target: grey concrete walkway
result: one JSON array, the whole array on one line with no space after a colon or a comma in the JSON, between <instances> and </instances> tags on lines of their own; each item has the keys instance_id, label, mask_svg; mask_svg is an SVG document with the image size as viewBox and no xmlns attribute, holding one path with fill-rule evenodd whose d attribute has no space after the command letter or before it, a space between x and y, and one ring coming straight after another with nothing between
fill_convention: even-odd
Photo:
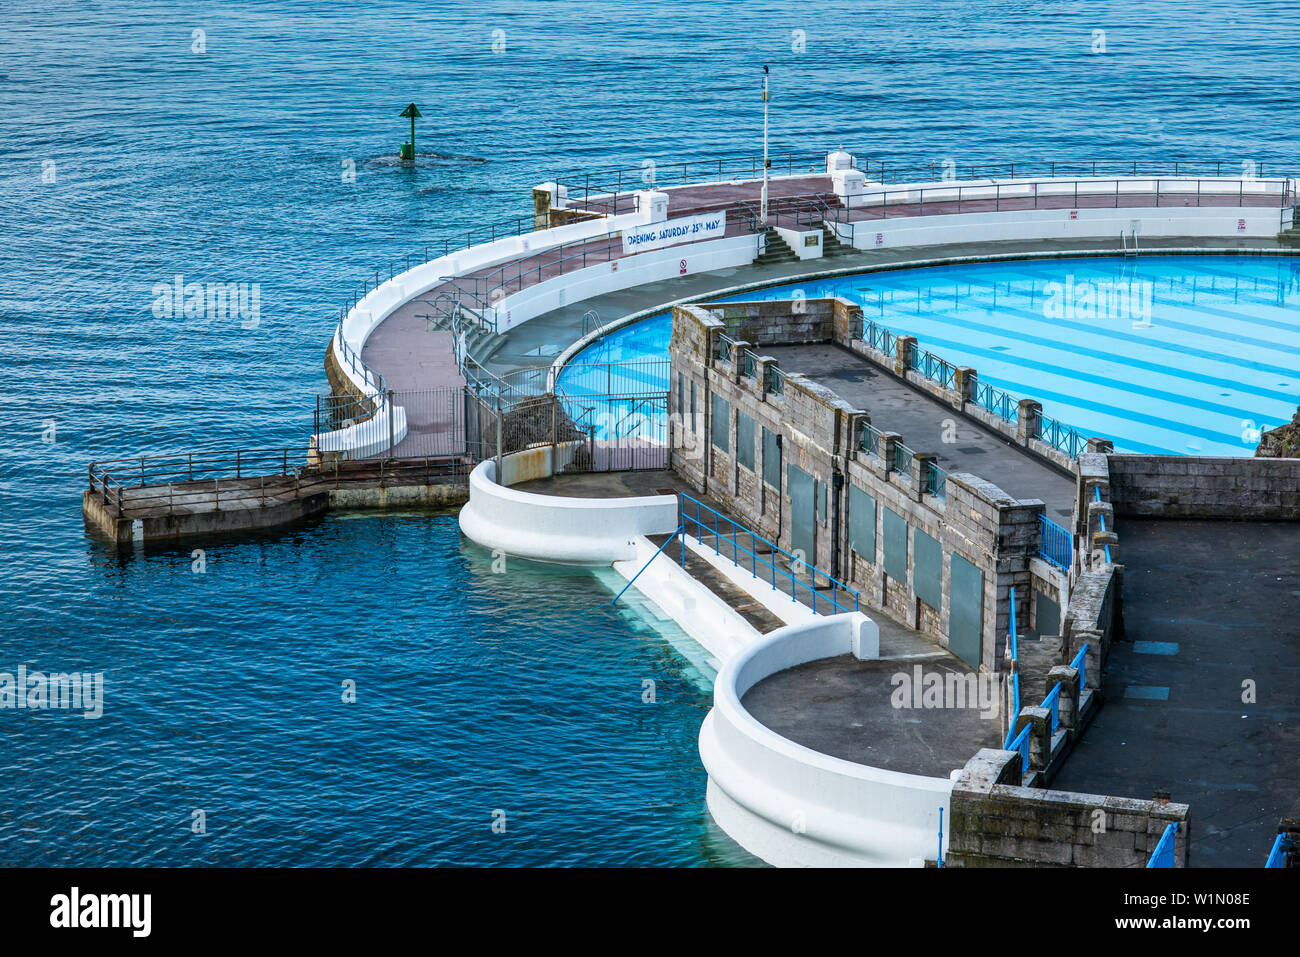
<instances>
[{"instance_id":1,"label":"grey concrete walkway","mask_svg":"<svg viewBox=\"0 0 1300 957\"><path fill-rule=\"evenodd\" d=\"M583 316L593 310L602 324L676 301L702 298L732 287L756 283L793 281L831 271L851 271L923 260L1075 250L1092 251L1120 251L1118 238L1105 241L1069 240L1022 242L956 243L944 246L920 248L890 248L855 251L840 256L768 265L752 265L670 279L583 300L535 318L505 335L505 345L486 362L486 367L499 375L548 362L583 334ZM1199 243L1193 240L1144 240L1143 249L1153 253L1162 248L1219 247L1226 244L1222 241ZM1280 249L1285 247L1273 241L1238 240L1238 248Z\"/></svg>"},{"instance_id":2,"label":"grey concrete walkway","mask_svg":"<svg viewBox=\"0 0 1300 957\"><path fill-rule=\"evenodd\" d=\"M1124 617L1126 640L1113 647L1103 689L1107 701L1053 783L1054 788L1148 799L1159 788L1191 806L1190 866L1263 867L1281 816L1300 816L1300 543L1300 524L1119 520L1124 561ZM1244 682L1255 684L1255 702L1243 702Z\"/></svg>"},{"instance_id":3,"label":"grey concrete walkway","mask_svg":"<svg viewBox=\"0 0 1300 957\"><path fill-rule=\"evenodd\" d=\"M991 713L986 717L979 707L914 707L911 693L902 696L905 707L895 707L894 692L897 687L912 687L916 673L963 676L971 673L959 660L947 656L922 662L860 661L848 655L811 662L768 677L750 689L741 702L765 726L787 738L823 754L894 771L942 777L963 766L981 747L999 747L1000 724L992 687L987 697Z\"/></svg>"},{"instance_id":4,"label":"grey concrete walkway","mask_svg":"<svg viewBox=\"0 0 1300 957\"><path fill-rule=\"evenodd\" d=\"M803 374L838 394L845 401L870 413L873 426L881 430L901 433L905 445L917 453L936 453L940 467L949 472L969 472L994 484L1017 499L1041 499L1047 504L1047 515L1063 527L1070 527L1075 487L1073 480L984 426L956 414L952 408L887 373L856 353L837 345L759 346L758 353L775 357L784 371ZM945 423L953 423L955 441L944 443Z\"/></svg>"},{"instance_id":5,"label":"grey concrete walkway","mask_svg":"<svg viewBox=\"0 0 1300 957\"><path fill-rule=\"evenodd\" d=\"M646 470L630 472L587 472L563 474L517 484L513 488L530 493L594 498L613 498L686 492L722 514L727 514L722 504L706 495L699 495L688 488L677 474L669 470ZM879 625L882 658L901 659L951 657L931 638L898 622L863 603L859 609ZM778 562L779 566L788 569L786 563ZM724 540L722 547L725 553L727 544ZM806 594L801 591L799 596L806 599Z\"/></svg>"}]
</instances>

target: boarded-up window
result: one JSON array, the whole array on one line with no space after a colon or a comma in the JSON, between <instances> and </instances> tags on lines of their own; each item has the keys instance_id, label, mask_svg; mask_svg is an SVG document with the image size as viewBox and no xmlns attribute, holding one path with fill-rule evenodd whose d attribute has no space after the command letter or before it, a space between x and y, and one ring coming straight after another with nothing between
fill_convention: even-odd
<instances>
[{"instance_id":1,"label":"boarded-up window","mask_svg":"<svg viewBox=\"0 0 1300 957\"><path fill-rule=\"evenodd\" d=\"M712 397L712 409L711 436L712 444L722 452L728 452L730 448L729 439L730 411L729 404L719 395L715 393Z\"/></svg>"},{"instance_id":2,"label":"boarded-up window","mask_svg":"<svg viewBox=\"0 0 1300 957\"><path fill-rule=\"evenodd\" d=\"M865 560L872 563L876 562L876 502L874 498L858 487L849 485L849 547Z\"/></svg>"},{"instance_id":3,"label":"boarded-up window","mask_svg":"<svg viewBox=\"0 0 1300 957\"><path fill-rule=\"evenodd\" d=\"M940 610L942 597L942 552L939 542L918 528L913 532L913 589L917 597L935 610Z\"/></svg>"},{"instance_id":4,"label":"boarded-up window","mask_svg":"<svg viewBox=\"0 0 1300 957\"><path fill-rule=\"evenodd\" d=\"M780 435L763 428L763 478L767 484L777 489L781 489L781 481L782 467L781 458Z\"/></svg>"},{"instance_id":5,"label":"boarded-up window","mask_svg":"<svg viewBox=\"0 0 1300 957\"><path fill-rule=\"evenodd\" d=\"M882 509L882 533L885 571L892 578L905 585L907 579L908 548L907 543L907 525L905 519L888 507Z\"/></svg>"},{"instance_id":6,"label":"boarded-up window","mask_svg":"<svg viewBox=\"0 0 1300 957\"><path fill-rule=\"evenodd\" d=\"M755 467L755 424L752 418L737 410L736 454L738 463L752 472Z\"/></svg>"},{"instance_id":7,"label":"boarded-up window","mask_svg":"<svg viewBox=\"0 0 1300 957\"><path fill-rule=\"evenodd\" d=\"M981 662L984 587L982 571L954 551L951 556L949 650L972 667L978 667Z\"/></svg>"}]
</instances>

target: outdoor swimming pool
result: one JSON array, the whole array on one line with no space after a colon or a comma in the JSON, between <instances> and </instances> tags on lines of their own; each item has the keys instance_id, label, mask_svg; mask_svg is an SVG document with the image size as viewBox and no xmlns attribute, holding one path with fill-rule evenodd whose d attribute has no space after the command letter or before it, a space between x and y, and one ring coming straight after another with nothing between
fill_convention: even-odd
<instances>
[{"instance_id":1,"label":"outdoor swimming pool","mask_svg":"<svg viewBox=\"0 0 1300 957\"><path fill-rule=\"evenodd\" d=\"M1288 422L1300 401L1300 258L1244 256L1144 256L1136 259L1086 258L990 263L879 272L772 287L726 298L733 301L841 295L860 304L865 318L898 334L916 335L921 349L977 370L981 381L1018 396L1038 399L1047 415L1077 428L1085 435L1111 438L1120 451L1203 455L1252 456L1260 431ZM667 357L672 317L667 312L618 330L579 353L574 363L622 362Z\"/></svg>"}]
</instances>

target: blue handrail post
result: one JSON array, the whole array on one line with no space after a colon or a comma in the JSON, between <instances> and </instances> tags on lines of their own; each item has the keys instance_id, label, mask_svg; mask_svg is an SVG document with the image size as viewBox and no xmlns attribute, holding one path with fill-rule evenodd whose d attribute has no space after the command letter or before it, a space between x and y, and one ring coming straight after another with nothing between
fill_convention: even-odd
<instances>
[{"instance_id":1,"label":"blue handrail post","mask_svg":"<svg viewBox=\"0 0 1300 957\"><path fill-rule=\"evenodd\" d=\"M1173 868L1175 864L1175 838L1178 831L1178 822L1174 821L1167 826L1148 862L1147 868Z\"/></svg>"},{"instance_id":2,"label":"blue handrail post","mask_svg":"<svg viewBox=\"0 0 1300 957\"><path fill-rule=\"evenodd\" d=\"M939 806L939 816L938 847L937 862L936 867L943 868L943 807Z\"/></svg>"}]
</instances>

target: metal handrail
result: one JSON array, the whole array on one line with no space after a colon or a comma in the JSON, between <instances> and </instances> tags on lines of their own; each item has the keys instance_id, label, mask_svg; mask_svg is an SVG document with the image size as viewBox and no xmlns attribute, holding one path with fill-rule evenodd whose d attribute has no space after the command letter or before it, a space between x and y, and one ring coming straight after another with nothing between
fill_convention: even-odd
<instances>
[{"instance_id":1,"label":"metal handrail","mask_svg":"<svg viewBox=\"0 0 1300 957\"><path fill-rule=\"evenodd\" d=\"M984 208L991 203L994 211L1001 211L1005 202L1007 210L1093 208L1088 199L1100 196L1113 197L1112 208L1146 208L1120 201L1145 194L1153 195L1155 208L1159 208L1162 195L1183 198L1194 195L1197 207L1286 207L1292 194L1290 179L1221 177L1192 179L1188 177L1141 173L1118 178L1059 179L1054 177L1022 178L1020 182L1004 183L991 180L975 183L953 180L937 182L924 181L896 190L872 188L840 198L843 204L829 210L838 224L891 218L890 205L897 207L892 218L910 218L963 212L963 203L975 203ZM1233 191L1219 192L1207 191L1202 187L1206 182L1212 186L1237 183L1236 203L1206 202L1218 198L1231 197ZM1245 203L1247 182L1266 184L1263 190L1251 190L1251 198L1277 196L1277 203ZM1122 190L1123 183L1155 181L1155 190ZM1161 190L1161 184L1171 182L1196 185L1196 190ZM1041 194L1046 203L1040 204L1039 182L1052 182L1053 189ZM870 205L853 200L866 197L873 199ZM1062 192L1059 187L1072 187L1072 191ZM926 208L928 190L930 209Z\"/></svg>"},{"instance_id":2,"label":"metal handrail","mask_svg":"<svg viewBox=\"0 0 1300 957\"><path fill-rule=\"evenodd\" d=\"M1029 748L1031 725L1027 722L1010 742L1005 749L1019 752L1021 759L1021 769L1022 777L1028 773L1030 766Z\"/></svg>"},{"instance_id":3,"label":"metal handrail","mask_svg":"<svg viewBox=\"0 0 1300 957\"><path fill-rule=\"evenodd\" d=\"M1103 533L1107 532L1104 514L1099 513L1099 530ZM1107 564L1111 564L1111 555L1108 543L1104 545L1104 559ZM1095 500L1098 504L1102 503L1100 492L1100 486L1094 486Z\"/></svg>"},{"instance_id":4,"label":"metal handrail","mask_svg":"<svg viewBox=\"0 0 1300 957\"><path fill-rule=\"evenodd\" d=\"M1174 855L1175 849L1175 840L1178 830L1178 822L1174 821L1167 825L1160 839L1147 864L1147 868L1172 868L1176 865Z\"/></svg>"},{"instance_id":5,"label":"metal handrail","mask_svg":"<svg viewBox=\"0 0 1300 957\"><path fill-rule=\"evenodd\" d=\"M1088 648L1088 643L1084 643L1072 661L1070 667L1076 670L1078 677L1078 698L1081 702L1086 686L1086 655Z\"/></svg>"},{"instance_id":6,"label":"metal handrail","mask_svg":"<svg viewBox=\"0 0 1300 957\"><path fill-rule=\"evenodd\" d=\"M1273 844L1265 864L1266 869L1284 868L1288 866L1287 857L1293 852L1291 836L1286 832L1279 832Z\"/></svg>"},{"instance_id":7,"label":"metal handrail","mask_svg":"<svg viewBox=\"0 0 1300 957\"><path fill-rule=\"evenodd\" d=\"M1044 700L1042 707L1049 711L1050 719L1050 730L1049 734L1054 736L1058 730L1060 725L1059 714L1059 701L1062 688L1061 682L1057 682Z\"/></svg>"},{"instance_id":8,"label":"metal handrail","mask_svg":"<svg viewBox=\"0 0 1300 957\"><path fill-rule=\"evenodd\" d=\"M946 484L948 473L940 467L932 460L924 460L925 472L925 491L929 494L942 498L946 496Z\"/></svg>"},{"instance_id":9,"label":"metal handrail","mask_svg":"<svg viewBox=\"0 0 1300 957\"><path fill-rule=\"evenodd\" d=\"M683 534L684 526L679 524L678 528L663 542L652 556L642 567L627 583L620 591L610 603L615 605L622 596L634 583L645 570L663 550L665 547L677 537ZM683 540L683 550L685 548Z\"/></svg>"},{"instance_id":10,"label":"metal handrail","mask_svg":"<svg viewBox=\"0 0 1300 957\"><path fill-rule=\"evenodd\" d=\"M1074 551L1073 536L1068 530L1049 519L1045 514L1039 512L1039 535L1038 554L1048 562L1062 571L1068 573L1073 563L1073 555Z\"/></svg>"},{"instance_id":11,"label":"metal handrail","mask_svg":"<svg viewBox=\"0 0 1300 957\"><path fill-rule=\"evenodd\" d=\"M751 574L758 579L758 564L764 564L771 571L771 586L775 591L778 573L791 581L790 593L792 601L797 601L797 588L802 587L811 594L813 611L817 614L817 599L822 598L829 601L833 609L840 612L859 610L859 592L817 568L806 560L797 557L779 546L688 495L681 494L681 525L684 533L688 522L693 522L697 532L712 531L715 543L713 550L720 556L724 555L716 544L723 541L719 520L730 527L733 564L740 566L739 555L742 551L751 558ZM768 548L767 554L784 555L790 560L792 570L801 565L810 571L809 583L802 582L793 571L787 572L765 557L757 555L757 547L760 543ZM817 583L819 574L829 585L832 591L829 597L819 594ZM839 594L841 590L854 598L852 609L839 603ZM750 545L748 549L739 544L739 533L749 536ZM686 506L687 501L695 506L695 516L687 515ZM704 525L703 511L712 516L712 526ZM696 540L704 544L700 534L695 534ZM684 549L682 559L684 566L685 556Z\"/></svg>"}]
</instances>

